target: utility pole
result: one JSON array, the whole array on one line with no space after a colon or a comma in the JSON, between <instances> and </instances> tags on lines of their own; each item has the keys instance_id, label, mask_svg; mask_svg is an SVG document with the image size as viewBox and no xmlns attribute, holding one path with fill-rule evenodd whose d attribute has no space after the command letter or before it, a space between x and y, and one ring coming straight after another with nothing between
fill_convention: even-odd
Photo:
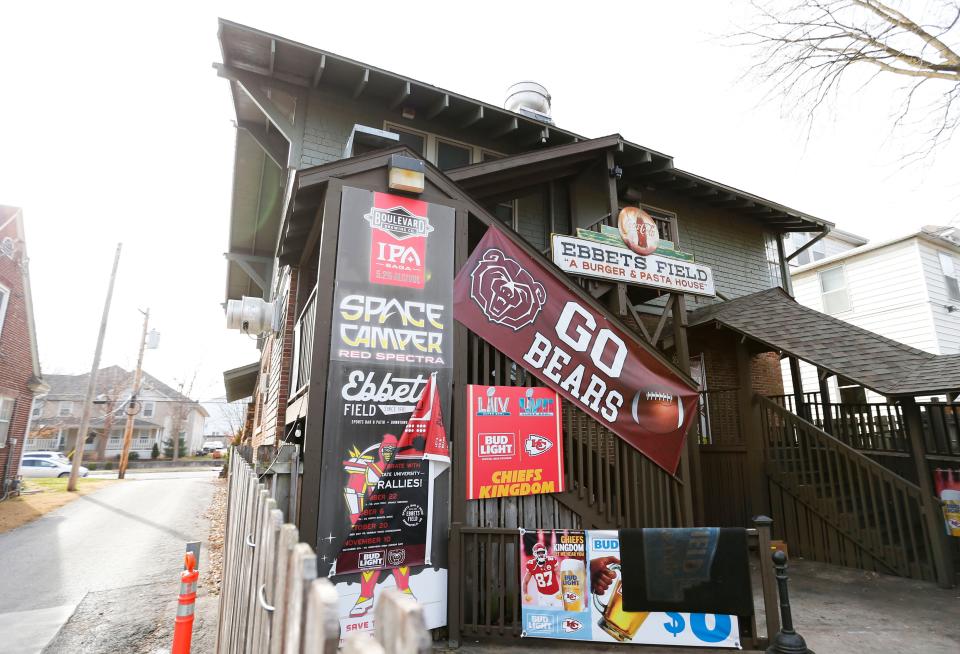
<instances>
[{"instance_id":1,"label":"utility pole","mask_svg":"<svg viewBox=\"0 0 960 654\"><path fill-rule=\"evenodd\" d=\"M88 381L88 387L83 407L83 411L72 463L71 473L68 481L67 490L71 492L76 492L77 482L92 411L92 404L95 394L97 377L108 318L121 250L122 244L118 243L116 250L106 298L103 311L91 370Z\"/></svg>"},{"instance_id":2,"label":"utility pole","mask_svg":"<svg viewBox=\"0 0 960 654\"><path fill-rule=\"evenodd\" d=\"M149 308L144 313L143 329L140 340L138 359L134 377L131 397L126 411L127 415L124 433L122 450L118 474L118 479L124 479L127 467L133 432L135 416L141 411L137 402L141 384L143 358L147 340L149 316Z\"/></svg>"}]
</instances>

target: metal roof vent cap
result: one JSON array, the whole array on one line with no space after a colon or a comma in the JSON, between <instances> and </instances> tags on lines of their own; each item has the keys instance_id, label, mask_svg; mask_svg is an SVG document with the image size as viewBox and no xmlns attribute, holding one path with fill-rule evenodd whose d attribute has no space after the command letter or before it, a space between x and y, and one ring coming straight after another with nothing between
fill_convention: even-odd
<instances>
[{"instance_id":1,"label":"metal roof vent cap","mask_svg":"<svg viewBox=\"0 0 960 654\"><path fill-rule=\"evenodd\" d=\"M549 124L554 124L551 115L551 96L545 87L537 82L529 81L522 81L509 86L503 108Z\"/></svg>"}]
</instances>

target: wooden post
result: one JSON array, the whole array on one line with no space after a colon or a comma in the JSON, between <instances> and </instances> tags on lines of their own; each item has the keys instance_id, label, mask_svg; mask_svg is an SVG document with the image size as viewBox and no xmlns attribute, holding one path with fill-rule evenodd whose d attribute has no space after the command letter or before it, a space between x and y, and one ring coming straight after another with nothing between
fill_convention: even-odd
<instances>
[{"instance_id":1,"label":"wooden post","mask_svg":"<svg viewBox=\"0 0 960 654\"><path fill-rule=\"evenodd\" d=\"M808 415L806 409L804 401L804 391L801 370L800 372L799 361L795 356L789 356L789 361L795 406L795 411L796 415L804 419L808 419Z\"/></svg>"},{"instance_id":2,"label":"wooden post","mask_svg":"<svg viewBox=\"0 0 960 654\"><path fill-rule=\"evenodd\" d=\"M902 397L900 401L908 437L910 441L912 457L915 463L923 501L925 523L932 551L938 584L943 588L949 588L953 586L954 572L940 503L934 492L933 484L926 458L926 451L920 410L913 397Z\"/></svg>"},{"instance_id":3,"label":"wooden post","mask_svg":"<svg viewBox=\"0 0 960 654\"><path fill-rule=\"evenodd\" d=\"M454 322L453 419L450 429L452 455L451 482L451 525L448 546L448 618L449 642L451 647L459 647L462 616L460 614L463 568L463 563L460 559L460 529L466 519L466 429L468 408L466 402L468 375L468 330L460 322ZM454 246L455 275L465 263L469 255L468 228L469 212L458 208L456 215Z\"/></svg>"},{"instance_id":4,"label":"wooden post","mask_svg":"<svg viewBox=\"0 0 960 654\"><path fill-rule=\"evenodd\" d=\"M738 403L743 441L746 447L747 471L751 515L768 515L770 511L766 474L764 463L765 455L765 439L759 419L759 407L754 401L754 394L751 370L751 356L746 344L741 341L736 344L736 355L738 379Z\"/></svg>"},{"instance_id":5,"label":"wooden post","mask_svg":"<svg viewBox=\"0 0 960 654\"><path fill-rule=\"evenodd\" d=\"M309 394L304 431L303 454L304 469L301 488L301 497L298 526L301 538L312 547L316 546L320 503L320 493L324 414L334 296L334 280L336 268L336 256L339 230L342 181L330 179L328 183L322 209L314 219L323 221L320 243L317 290L315 302L315 323Z\"/></svg>"},{"instance_id":6,"label":"wooden post","mask_svg":"<svg viewBox=\"0 0 960 654\"><path fill-rule=\"evenodd\" d=\"M683 503L686 526L702 525L704 520L702 480L699 456L699 443L693 435L697 429L697 421L692 421L686 437L686 447L681 457L681 473L683 477ZM682 293L676 295L672 306L674 341L678 367L686 374L690 375L690 357L687 336L687 318L685 304L685 297Z\"/></svg>"},{"instance_id":7,"label":"wooden post","mask_svg":"<svg viewBox=\"0 0 960 654\"><path fill-rule=\"evenodd\" d=\"M765 612L767 639L771 639L779 631L780 627L776 581L768 557L771 551L771 533L772 519L765 514L754 516L753 521L758 533L758 550L760 565L761 586Z\"/></svg>"},{"instance_id":8,"label":"wooden post","mask_svg":"<svg viewBox=\"0 0 960 654\"><path fill-rule=\"evenodd\" d=\"M821 399L822 423L823 421L822 429L831 435L835 436L833 428L832 420L830 395L828 382L830 375L826 370L818 369L818 375Z\"/></svg>"}]
</instances>

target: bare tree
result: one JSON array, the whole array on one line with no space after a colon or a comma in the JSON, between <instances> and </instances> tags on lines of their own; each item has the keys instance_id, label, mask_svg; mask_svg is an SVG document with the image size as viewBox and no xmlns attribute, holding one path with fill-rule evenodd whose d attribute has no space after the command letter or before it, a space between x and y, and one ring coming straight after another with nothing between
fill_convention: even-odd
<instances>
[{"instance_id":1,"label":"bare tree","mask_svg":"<svg viewBox=\"0 0 960 654\"><path fill-rule=\"evenodd\" d=\"M95 402L101 409L103 421L101 432L96 442L96 461L105 461L107 446L113 426L121 409L125 406L127 398L124 394L127 388L128 378L118 376L108 381L105 392L100 395Z\"/></svg>"},{"instance_id":2,"label":"bare tree","mask_svg":"<svg viewBox=\"0 0 960 654\"><path fill-rule=\"evenodd\" d=\"M960 5L956 0L936 0L924 6L923 17L916 8L909 17L901 4L876 0L796 0L790 4L753 2L758 14L758 24L735 35L736 42L755 47L757 63L750 69L775 93L781 95L785 106L805 113L811 124L820 106L837 92L845 76L853 68L874 70L863 84L869 84L879 77L901 80L901 96L893 111L893 127L900 127L912 116L923 135L923 145L907 157L912 160L925 156L950 140L960 121L960 50L955 43L959 33Z\"/></svg>"}]
</instances>

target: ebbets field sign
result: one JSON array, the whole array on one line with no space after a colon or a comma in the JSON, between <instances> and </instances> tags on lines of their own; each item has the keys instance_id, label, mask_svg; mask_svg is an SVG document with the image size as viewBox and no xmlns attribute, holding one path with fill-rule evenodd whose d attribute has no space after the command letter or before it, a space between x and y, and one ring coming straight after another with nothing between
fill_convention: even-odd
<instances>
[{"instance_id":1,"label":"ebbets field sign","mask_svg":"<svg viewBox=\"0 0 960 654\"><path fill-rule=\"evenodd\" d=\"M559 234L552 234L552 257L555 264L567 273L620 282L630 283L677 292L706 296L715 296L714 278L711 269L707 266L654 254L638 254L630 249Z\"/></svg>"},{"instance_id":2,"label":"ebbets field sign","mask_svg":"<svg viewBox=\"0 0 960 654\"><path fill-rule=\"evenodd\" d=\"M559 492L564 491L563 472L562 420L560 399L556 391L546 388L468 385L468 428L467 499L480 499Z\"/></svg>"},{"instance_id":3,"label":"ebbets field sign","mask_svg":"<svg viewBox=\"0 0 960 654\"><path fill-rule=\"evenodd\" d=\"M458 273L454 285L454 313L456 319L672 474L676 471L688 427L696 415L697 391L645 348L587 304L552 273L509 240L497 227L491 227Z\"/></svg>"}]
</instances>

